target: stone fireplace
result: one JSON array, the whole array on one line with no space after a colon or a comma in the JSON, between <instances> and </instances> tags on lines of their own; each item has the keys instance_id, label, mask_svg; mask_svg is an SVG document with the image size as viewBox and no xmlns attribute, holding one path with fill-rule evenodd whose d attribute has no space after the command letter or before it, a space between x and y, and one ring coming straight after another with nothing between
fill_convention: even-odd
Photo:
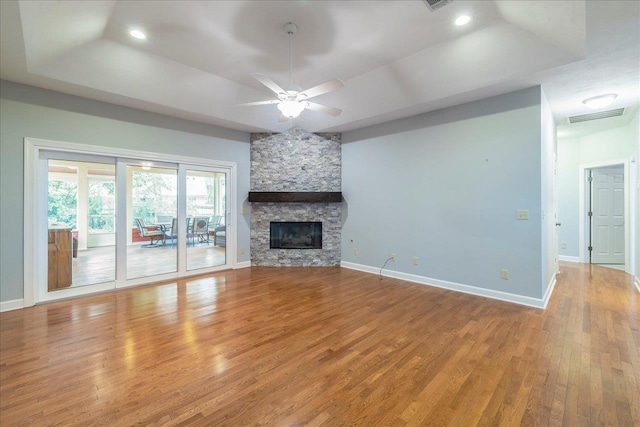
<instances>
[{"instance_id":1,"label":"stone fireplace","mask_svg":"<svg viewBox=\"0 0 640 427\"><path fill-rule=\"evenodd\" d=\"M341 257L341 171L341 133L313 134L296 127L286 132L279 134L257 133L251 134L251 167L250 190L253 197L251 213L251 260L253 266L339 266ZM289 246L304 246L272 248L271 230L273 223L320 223L321 234L320 247L306 247L301 238L293 239ZM297 231L288 232L293 236Z\"/></svg>"}]
</instances>

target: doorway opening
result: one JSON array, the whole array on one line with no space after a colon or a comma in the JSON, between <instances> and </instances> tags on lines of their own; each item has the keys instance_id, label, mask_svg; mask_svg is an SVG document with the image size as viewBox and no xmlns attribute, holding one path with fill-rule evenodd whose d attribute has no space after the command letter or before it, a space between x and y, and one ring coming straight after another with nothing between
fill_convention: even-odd
<instances>
[{"instance_id":1,"label":"doorway opening","mask_svg":"<svg viewBox=\"0 0 640 427\"><path fill-rule=\"evenodd\" d=\"M631 224L634 213L630 197L629 184L630 180L628 160L620 160L580 166L580 173L581 178L580 187L580 221L579 226L580 254L580 262L600 265L619 269L631 274L633 269L631 257Z\"/></svg>"}]
</instances>

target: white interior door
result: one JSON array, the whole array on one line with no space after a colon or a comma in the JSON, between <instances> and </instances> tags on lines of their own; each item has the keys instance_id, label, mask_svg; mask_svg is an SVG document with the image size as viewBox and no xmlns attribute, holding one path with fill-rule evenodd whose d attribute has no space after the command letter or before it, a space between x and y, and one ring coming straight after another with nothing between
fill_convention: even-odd
<instances>
[{"instance_id":1,"label":"white interior door","mask_svg":"<svg viewBox=\"0 0 640 427\"><path fill-rule=\"evenodd\" d=\"M591 262L595 264L625 264L625 229L624 184L624 170L622 166L614 168L600 168L592 170L592 253Z\"/></svg>"}]
</instances>

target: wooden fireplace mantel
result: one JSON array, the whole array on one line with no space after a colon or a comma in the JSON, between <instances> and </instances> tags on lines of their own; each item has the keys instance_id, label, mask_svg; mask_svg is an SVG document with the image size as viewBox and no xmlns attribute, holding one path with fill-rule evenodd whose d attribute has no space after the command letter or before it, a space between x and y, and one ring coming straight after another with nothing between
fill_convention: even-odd
<instances>
[{"instance_id":1,"label":"wooden fireplace mantel","mask_svg":"<svg viewBox=\"0 0 640 427\"><path fill-rule=\"evenodd\" d=\"M342 192L258 192L250 191L248 199L249 202L258 202L267 203L271 202L280 203L323 203L342 202Z\"/></svg>"}]
</instances>

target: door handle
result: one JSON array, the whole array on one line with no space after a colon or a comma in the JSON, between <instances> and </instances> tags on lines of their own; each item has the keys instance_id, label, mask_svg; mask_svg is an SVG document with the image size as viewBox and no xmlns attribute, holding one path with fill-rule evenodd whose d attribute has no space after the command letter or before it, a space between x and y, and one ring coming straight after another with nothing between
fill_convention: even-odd
<instances>
[{"instance_id":1,"label":"door handle","mask_svg":"<svg viewBox=\"0 0 640 427\"><path fill-rule=\"evenodd\" d=\"M561 223L560 222L556 222L555 225L557 226L561 226Z\"/></svg>"}]
</instances>

